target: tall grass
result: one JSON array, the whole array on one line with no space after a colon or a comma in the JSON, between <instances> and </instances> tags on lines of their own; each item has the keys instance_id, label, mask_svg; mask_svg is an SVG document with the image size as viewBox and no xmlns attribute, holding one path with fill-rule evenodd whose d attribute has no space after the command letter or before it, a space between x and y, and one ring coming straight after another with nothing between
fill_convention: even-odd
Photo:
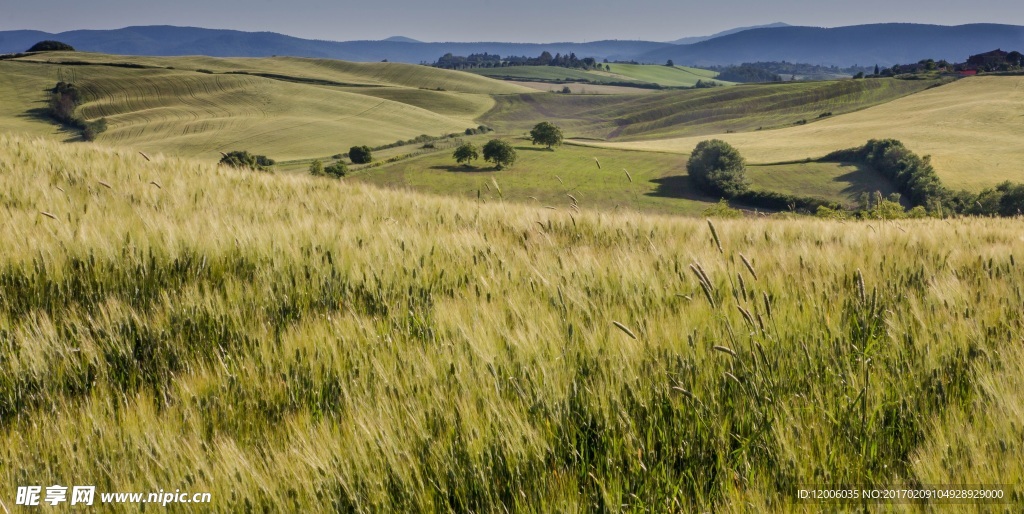
<instances>
[{"instance_id":1,"label":"tall grass","mask_svg":"<svg viewBox=\"0 0 1024 514\"><path fill-rule=\"evenodd\" d=\"M818 511L821 506L797 502L795 490L804 485L1018 484L1022 482L1024 290L1019 220L919 220L871 225L813 220L716 220L711 230L705 220L532 208L495 201L460 200L381 190L303 176L272 176L163 157L0 136L0 445L0 494L11 505L16 485L95 484L99 490L209 490L218 511L722 511ZM1024 506L1019 490L1009 509Z\"/></svg>"}]
</instances>

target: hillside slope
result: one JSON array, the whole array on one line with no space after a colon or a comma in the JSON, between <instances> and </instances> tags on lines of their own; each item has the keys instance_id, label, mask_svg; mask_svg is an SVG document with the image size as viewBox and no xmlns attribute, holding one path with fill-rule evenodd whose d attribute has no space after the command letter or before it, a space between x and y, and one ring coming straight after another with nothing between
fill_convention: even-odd
<instances>
[{"instance_id":1,"label":"hillside slope","mask_svg":"<svg viewBox=\"0 0 1024 514\"><path fill-rule=\"evenodd\" d=\"M873 138L895 138L901 140L913 151L922 155L931 155L933 164L947 186L975 190L1007 180L1024 182L1024 145L1020 144L1024 137L1024 77L974 77L925 91L860 111L800 126L768 131L702 136L627 143L593 143L612 147L688 153L702 140L711 137L721 138L735 145L746 158L753 162L778 162L820 157L836 149L856 147Z\"/></svg>"},{"instance_id":2,"label":"hillside slope","mask_svg":"<svg viewBox=\"0 0 1024 514\"><path fill-rule=\"evenodd\" d=\"M865 81L841 81L752 85L681 91L671 91L639 95L592 96L548 95L510 95L497 98L497 105L482 119L497 128L511 131L528 130L538 120L548 120L561 124L570 137L634 140L735 131L746 131L791 125L802 120L814 121L824 113L838 114L880 104L918 92L938 83L934 81L910 81L884 79Z\"/></svg>"},{"instance_id":3,"label":"hillside slope","mask_svg":"<svg viewBox=\"0 0 1024 514\"><path fill-rule=\"evenodd\" d=\"M223 151L247 149L279 159L340 154L353 145L380 145L425 134L433 136L461 131L477 125L475 120L495 104L489 93L518 93L529 89L470 74L409 65L381 63L366 64L304 59L221 59L206 57L165 58L155 57L139 58L93 54L54 53L0 61L0 94L18 101L0 105L0 126L13 131L37 134L54 134L60 131L38 111L45 107L46 91L59 79L75 82L86 94L88 100L78 112L87 119L106 118L110 129L99 137L102 142L190 156L213 158Z\"/></svg>"}]
</instances>

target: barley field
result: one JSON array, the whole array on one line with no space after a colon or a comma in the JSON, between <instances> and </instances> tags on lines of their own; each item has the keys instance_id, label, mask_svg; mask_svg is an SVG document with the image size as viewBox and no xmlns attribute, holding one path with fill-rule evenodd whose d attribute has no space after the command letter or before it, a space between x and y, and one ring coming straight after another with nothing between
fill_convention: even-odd
<instances>
[{"instance_id":1,"label":"barley field","mask_svg":"<svg viewBox=\"0 0 1024 514\"><path fill-rule=\"evenodd\" d=\"M569 197L553 210L503 202L500 198L450 199L305 176L255 173L133 151L0 135L0 501L9 509L16 485L91 483L100 491L210 491L213 505L177 505L179 511L500 512L817 512L822 510L933 511L938 504L851 504L835 507L796 499L799 487L845 484L880 487L926 484L1006 484L1007 503L955 505L962 512L1019 512L1024 506L1024 402L1019 393L1024 386L1024 244L1019 219L967 219L845 223L808 219L700 220L571 208Z\"/></svg>"},{"instance_id":2,"label":"barley field","mask_svg":"<svg viewBox=\"0 0 1024 514\"><path fill-rule=\"evenodd\" d=\"M855 147L872 138L894 138L900 140L916 153L932 156L932 161L942 180L950 187L977 190L1007 180L1024 181L1024 146L1019 144L1024 134L1024 76L1005 77L973 77L901 98L863 110L799 126L769 131L713 135L731 143L751 162L766 163L820 157L836 149ZM689 153L704 136L622 143L595 143L603 146Z\"/></svg>"}]
</instances>

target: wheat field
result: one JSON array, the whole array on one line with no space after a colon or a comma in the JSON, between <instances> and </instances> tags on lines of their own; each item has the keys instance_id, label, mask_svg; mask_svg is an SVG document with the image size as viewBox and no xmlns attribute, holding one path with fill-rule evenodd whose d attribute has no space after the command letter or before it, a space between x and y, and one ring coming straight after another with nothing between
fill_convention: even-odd
<instances>
[{"instance_id":1,"label":"wheat field","mask_svg":"<svg viewBox=\"0 0 1024 514\"><path fill-rule=\"evenodd\" d=\"M513 512L821 511L837 508L797 500L796 490L807 485L1007 484L1007 504L956 506L964 512L1021 511L1024 364L1024 242L1017 219L968 219L846 223L809 219L704 220L571 209L569 197L555 211L492 200L454 199L383 190L330 179L246 172L161 155L0 135L0 462L0 500L9 508L16 485L92 483L101 491L208 490L214 503L178 511ZM857 504L851 510L918 511L933 505Z\"/></svg>"},{"instance_id":2,"label":"wheat field","mask_svg":"<svg viewBox=\"0 0 1024 514\"><path fill-rule=\"evenodd\" d=\"M720 138L734 145L750 162L763 163L789 161L821 157L837 149L856 147L873 138L893 138L901 140L915 153L932 156L932 161L941 178L949 187L976 190L1007 180L1024 182L1024 147L1020 143L1024 135L1024 76L1006 77L973 77L891 101L877 106L804 125L776 130L620 143L591 143L608 147L689 153L701 139Z\"/></svg>"}]
</instances>

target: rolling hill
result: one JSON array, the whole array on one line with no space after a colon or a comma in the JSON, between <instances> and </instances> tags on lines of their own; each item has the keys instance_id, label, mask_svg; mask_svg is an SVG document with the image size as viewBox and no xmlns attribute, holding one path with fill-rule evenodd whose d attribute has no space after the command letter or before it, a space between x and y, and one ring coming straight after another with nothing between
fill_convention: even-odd
<instances>
[{"instance_id":1,"label":"rolling hill","mask_svg":"<svg viewBox=\"0 0 1024 514\"><path fill-rule=\"evenodd\" d=\"M832 117L814 123L775 130L741 133L722 133L680 138L622 143L587 143L610 147L688 153L701 140L713 137L731 142L750 162L761 163L800 160L820 157L836 149L856 147L873 138L893 138L901 140L913 151L922 155L931 155L932 162L943 181L949 187L976 190L1007 180L1024 182L1024 147L1020 143L1024 138L1024 76L968 78L859 111Z\"/></svg>"},{"instance_id":2,"label":"rolling hill","mask_svg":"<svg viewBox=\"0 0 1024 514\"><path fill-rule=\"evenodd\" d=\"M18 100L0 105L0 121L5 129L26 133L59 135L59 130L37 112L45 105L45 93L60 77L77 83L90 99L78 111L87 119L106 118L110 129L99 137L102 142L186 156L215 157L224 150L247 149L279 159L337 154L356 144L380 145L425 134L435 136L477 126L476 119L494 105L493 93L508 94L532 90L470 74L395 63L362 63L290 58L249 59L183 58L139 58L79 53L52 53L0 61L0 95Z\"/></svg>"},{"instance_id":3,"label":"rolling hill","mask_svg":"<svg viewBox=\"0 0 1024 514\"><path fill-rule=\"evenodd\" d=\"M497 97L495 107L483 117L484 122L506 131L526 131L539 120L549 120L562 125L568 135L575 137L634 140L737 131L750 131L790 125L804 121L813 122L825 113L840 114L887 102L925 89L940 82L882 79L859 81L848 80L823 82L758 84L679 91L668 91L639 95L580 96L571 95L508 95Z\"/></svg>"}]
</instances>

